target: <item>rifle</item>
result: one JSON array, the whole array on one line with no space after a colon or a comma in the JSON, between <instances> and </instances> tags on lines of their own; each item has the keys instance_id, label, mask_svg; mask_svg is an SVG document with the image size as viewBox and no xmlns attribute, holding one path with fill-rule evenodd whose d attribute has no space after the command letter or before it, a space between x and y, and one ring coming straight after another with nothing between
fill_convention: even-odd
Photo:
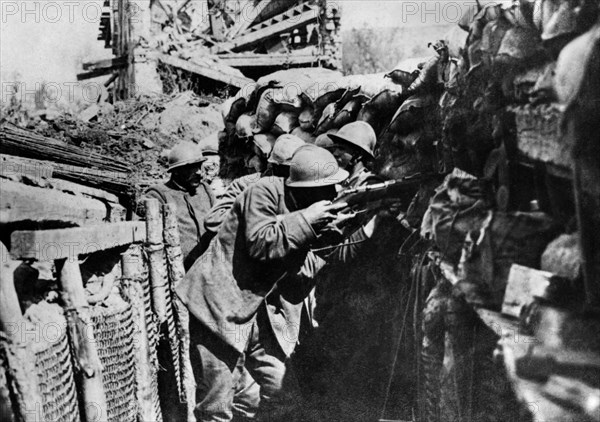
<instances>
[{"instance_id":1,"label":"rifle","mask_svg":"<svg viewBox=\"0 0 600 422\"><path fill-rule=\"evenodd\" d=\"M332 204L345 203L346 207L336 211L340 218L332 222L323 230L319 240L316 245L315 251L329 250L342 244L336 244L341 239L351 234L365 223L378 211L395 206L399 203L408 205L423 183L433 180L441 180L445 174L429 173L419 173L400 179L387 181L379 183L351 188L341 191ZM333 244L336 246L327 246Z\"/></svg>"},{"instance_id":2,"label":"rifle","mask_svg":"<svg viewBox=\"0 0 600 422\"><path fill-rule=\"evenodd\" d=\"M379 183L351 188L341 191L332 203L346 203L347 207L337 212L346 213L351 212L360 213L378 210L390 204L390 200L397 202L403 200L411 200L423 183L432 180L445 176L435 173L418 173L401 179L387 181Z\"/></svg>"}]
</instances>

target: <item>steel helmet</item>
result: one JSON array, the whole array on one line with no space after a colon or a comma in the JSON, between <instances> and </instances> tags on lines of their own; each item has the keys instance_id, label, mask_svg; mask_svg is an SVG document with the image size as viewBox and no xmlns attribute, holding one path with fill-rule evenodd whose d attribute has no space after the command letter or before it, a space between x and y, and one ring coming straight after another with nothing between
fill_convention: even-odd
<instances>
[{"instance_id":1,"label":"steel helmet","mask_svg":"<svg viewBox=\"0 0 600 422\"><path fill-rule=\"evenodd\" d=\"M280 165L290 165L290 162L293 155L299 148L306 144L303 140L296 136L288 134L285 134L278 137L274 145L268 160L269 163Z\"/></svg>"},{"instance_id":2,"label":"steel helmet","mask_svg":"<svg viewBox=\"0 0 600 422\"><path fill-rule=\"evenodd\" d=\"M215 132L210 135L202 139L198 143L204 155L215 155L219 153L219 132Z\"/></svg>"},{"instance_id":3,"label":"steel helmet","mask_svg":"<svg viewBox=\"0 0 600 422\"><path fill-rule=\"evenodd\" d=\"M355 121L344 126L335 134L329 134L328 136L335 142L339 142L348 143L356 146L367 153L370 157L374 158L374 150L376 143L376 135L372 126L363 121Z\"/></svg>"},{"instance_id":4,"label":"steel helmet","mask_svg":"<svg viewBox=\"0 0 600 422\"><path fill-rule=\"evenodd\" d=\"M328 149L334 146L335 145L334 143L329 136L330 134L334 134L338 132L338 130L336 129L331 129L324 133L322 134L317 137L315 141L315 145L323 148Z\"/></svg>"},{"instance_id":5,"label":"steel helmet","mask_svg":"<svg viewBox=\"0 0 600 422\"><path fill-rule=\"evenodd\" d=\"M260 133L262 134L257 134L253 136L252 140L254 144L258 147L265 157L268 157L271 153L274 144L276 139L275 136L269 133Z\"/></svg>"},{"instance_id":6,"label":"steel helmet","mask_svg":"<svg viewBox=\"0 0 600 422\"><path fill-rule=\"evenodd\" d=\"M204 157L201 149L197 144L189 141L184 141L173 147L168 156L168 171L170 172L175 169L181 167L192 164L200 163L206 160L206 157Z\"/></svg>"},{"instance_id":7,"label":"steel helmet","mask_svg":"<svg viewBox=\"0 0 600 422\"><path fill-rule=\"evenodd\" d=\"M294 128L299 126L297 113L291 112L281 112L276 118L272 130L276 128L280 131L281 134L287 133L288 134L292 132Z\"/></svg>"},{"instance_id":8,"label":"steel helmet","mask_svg":"<svg viewBox=\"0 0 600 422\"><path fill-rule=\"evenodd\" d=\"M302 130L309 131L313 129L314 111L309 108L305 108L300 114L298 119L299 125L302 129Z\"/></svg>"},{"instance_id":9,"label":"steel helmet","mask_svg":"<svg viewBox=\"0 0 600 422\"><path fill-rule=\"evenodd\" d=\"M254 132L257 128L256 117L253 115L245 113L240 116L237 121L235 129L236 131L236 135L240 138L248 138L253 136Z\"/></svg>"},{"instance_id":10,"label":"steel helmet","mask_svg":"<svg viewBox=\"0 0 600 422\"><path fill-rule=\"evenodd\" d=\"M292 157L290 164L290 174L285 183L290 187L320 187L329 186L341 183L349 176L348 172L340 168L335 158L329 151L311 144L307 144L299 148Z\"/></svg>"}]
</instances>

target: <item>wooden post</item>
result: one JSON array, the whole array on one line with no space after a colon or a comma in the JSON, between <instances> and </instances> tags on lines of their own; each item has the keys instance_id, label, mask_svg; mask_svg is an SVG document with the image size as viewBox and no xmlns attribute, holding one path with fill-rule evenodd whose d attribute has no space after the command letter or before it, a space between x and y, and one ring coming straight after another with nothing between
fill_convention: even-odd
<instances>
[{"instance_id":1,"label":"wooden post","mask_svg":"<svg viewBox=\"0 0 600 422\"><path fill-rule=\"evenodd\" d=\"M137 281L142 275L142 254L140 245L131 245L122 258L122 270L124 278L129 279L128 292L133 311L136 330L134 334L137 338L134 343L136 358L136 365L137 395L139 406L139 416L142 421L162 421L160 407L155 405L158 400L157 375L156 368L153 363L153 354L156 352L150 349L146 320L143 288Z\"/></svg>"},{"instance_id":2,"label":"wooden post","mask_svg":"<svg viewBox=\"0 0 600 422\"><path fill-rule=\"evenodd\" d=\"M167 309L169 297L169 288L165 254L163 240L163 223L158 200L154 199L148 199L145 201L146 211L146 225L147 237L146 250L148 257L149 272L151 287L153 307L158 318L159 325L167 320Z\"/></svg>"},{"instance_id":3,"label":"wooden post","mask_svg":"<svg viewBox=\"0 0 600 422\"><path fill-rule=\"evenodd\" d=\"M179 343L179 353L178 357L180 361L181 375L181 384L180 393L181 399L187 403L187 416L188 422L194 422L195 392L196 387L190 357L189 313L186 306L174 292L174 296L173 301L175 317L177 324L177 335ZM174 290L185 276L185 270L183 262L183 256L180 245L180 237L176 214L176 207L172 204L165 204L163 207L164 223L164 236L167 259L171 284Z\"/></svg>"},{"instance_id":4,"label":"wooden post","mask_svg":"<svg viewBox=\"0 0 600 422\"><path fill-rule=\"evenodd\" d=\"M2 242L0 244L0 257L2 260L2 265L0 275L0 327L11 341L20 341L21 337L19 334L21 324L24 322L23 317L14 284L14 272L21 262L12 260L7 249Z\"/></svg>"},{"instance_id":5,"label":"wooden post","mask_svg":"<svg viewBox=\"0 0 600 422\"><path fill-rule=\"evenodd\" d=\"M16 391L18 411L25 422L35 422L43 420L42 399L36 380L35 358L24 340L23 332L26 323L21 311L18 298L14 284L14 271L21 263L10 259L9 253L4 244L0 242L0 256L2 263L0 274L0 327L6 336L7 340L5 355L9 368L7 372L12 381Z\"/></svg>"},{"instance_id":6,"label":"wooden post","mask_svg":"<svg viewBox=\"0 0 600 422\"><path fill-rule=\"evenodd\" d=\"M57 262L62 264L60 275L61 294L67 310L73 312L68 319L68 328L74 350L75 358L81 377L86 420L103 422L108 420L108 409L102 375L102 365L95 346L95 335L92 326L92 322L89 312L78 261L76 257L72 257Z\"/></svg>"},{"instance_id":7,"label":"wooden post","mask_svg":"<svg viewBox=\"0 0 600 422\"><path fill-rule=\"evenodd\" d=\"M114 0L113 7L113 21L114 25L113 38L113 54L117 57L127 57L127 66L118 70L118 81L114 84L113 95L115 100L124 100L129 98L131 94L130 88L134 83L134 66L133 47L131 41L131 29L129 0Z\"/></svg>"},{"instance_id":8,"label":"wooden post","mask_svg":"<svg viewBox=\"0 0 600 422\"><path fill-rule=\"evenodd\" d=\"M573 180L576 215L579 229L578 231L579 243L586 301L587 306L591 309L600 309L600 293L597 270L598 265L595 255L598 251L597 247L600 243L597 240L597 228L594 223L592 216L597 210L586 201L586 194L585 189L582 183L582 164L583 158L574 159L573 168Z\"/></svg>"}]
</instances>

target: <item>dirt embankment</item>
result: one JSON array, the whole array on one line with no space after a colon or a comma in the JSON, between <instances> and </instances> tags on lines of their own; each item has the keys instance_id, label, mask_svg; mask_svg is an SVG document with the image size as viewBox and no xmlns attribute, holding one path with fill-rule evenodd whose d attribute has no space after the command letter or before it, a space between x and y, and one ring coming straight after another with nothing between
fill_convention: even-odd
<instances>
[{"instance_id":1,"label":"dirt embankment","mask_svg":"<svg viewBox=\"0 0 600 422\"><path fill-rule=\"evenodd\" d=\"M5 114L6 120L34 130L43 135L127 162L131 167L131 183L139 190L164 178L166 174L165 158L169 149L182 140L199 141L212 133L223 129L223 121L217 105L223 101L217 97L200 97L190 91L176 94L146 97L111 104L107 103L93 104L77 115L65 113L57 114L40 112L33 114L12 112Z\"/></svg>"}]
</instances>

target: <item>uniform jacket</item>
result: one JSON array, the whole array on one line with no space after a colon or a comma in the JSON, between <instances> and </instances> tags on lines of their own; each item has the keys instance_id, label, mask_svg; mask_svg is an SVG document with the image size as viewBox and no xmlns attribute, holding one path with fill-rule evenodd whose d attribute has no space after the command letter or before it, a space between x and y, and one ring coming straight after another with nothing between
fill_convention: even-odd
<instances>
[{"instance_id":1,"label":"uniform jacket","mask_svg":"<svg viewBox=\"0 0 600 422\"><path fill-rule=\"evenodd\" d=\"M215 202L213 194L209 186L202 182L193 194L181 187L171 180L164 184L153 186L148 189L145 194L146 197L158 199L161 204L170 203L175 204L177 211L177 218L181 242L181 247L184 259L184 265L186 270L191 267L193 263L207 247L205 235L206 231L203 224L204 219Z\"/></svg>"},{"instance_id":2,"label":"uniform jacket","mask_svg":"<svg viewBox=\"0 0 600 422\"><path fill-rule=\"evenodd\" d=\"M259 180L238 196L205 254L195 263L177 288L177 293L193 315L225 342L241 353L245 350L251 325L259 306L267 306L273 331L284 353L288 356L294 348L297 340L303 301L314 285L314 276L326 262L310 252L310 245L316 238L316 234L303 216L301 211L290 211L285 196L284 179L276 177L267 177ZM354 250L350 248L332 257L346 260Z\"/></svg>"},{"instance_id":3,"label":"uniform jacket","mask_svg":"<svg viewBox=\"0 0 600 422\"><path fill-rule=\"evenodd\" d=\"M206 231L216 234L219 228L236 199L241 193L245 191L247 187L257 182L261 177L261 173L254 173L235 179L228 185L224 195L220 198L209 212L204 221L204 224Z\"/></svg>"}]
</instances>

